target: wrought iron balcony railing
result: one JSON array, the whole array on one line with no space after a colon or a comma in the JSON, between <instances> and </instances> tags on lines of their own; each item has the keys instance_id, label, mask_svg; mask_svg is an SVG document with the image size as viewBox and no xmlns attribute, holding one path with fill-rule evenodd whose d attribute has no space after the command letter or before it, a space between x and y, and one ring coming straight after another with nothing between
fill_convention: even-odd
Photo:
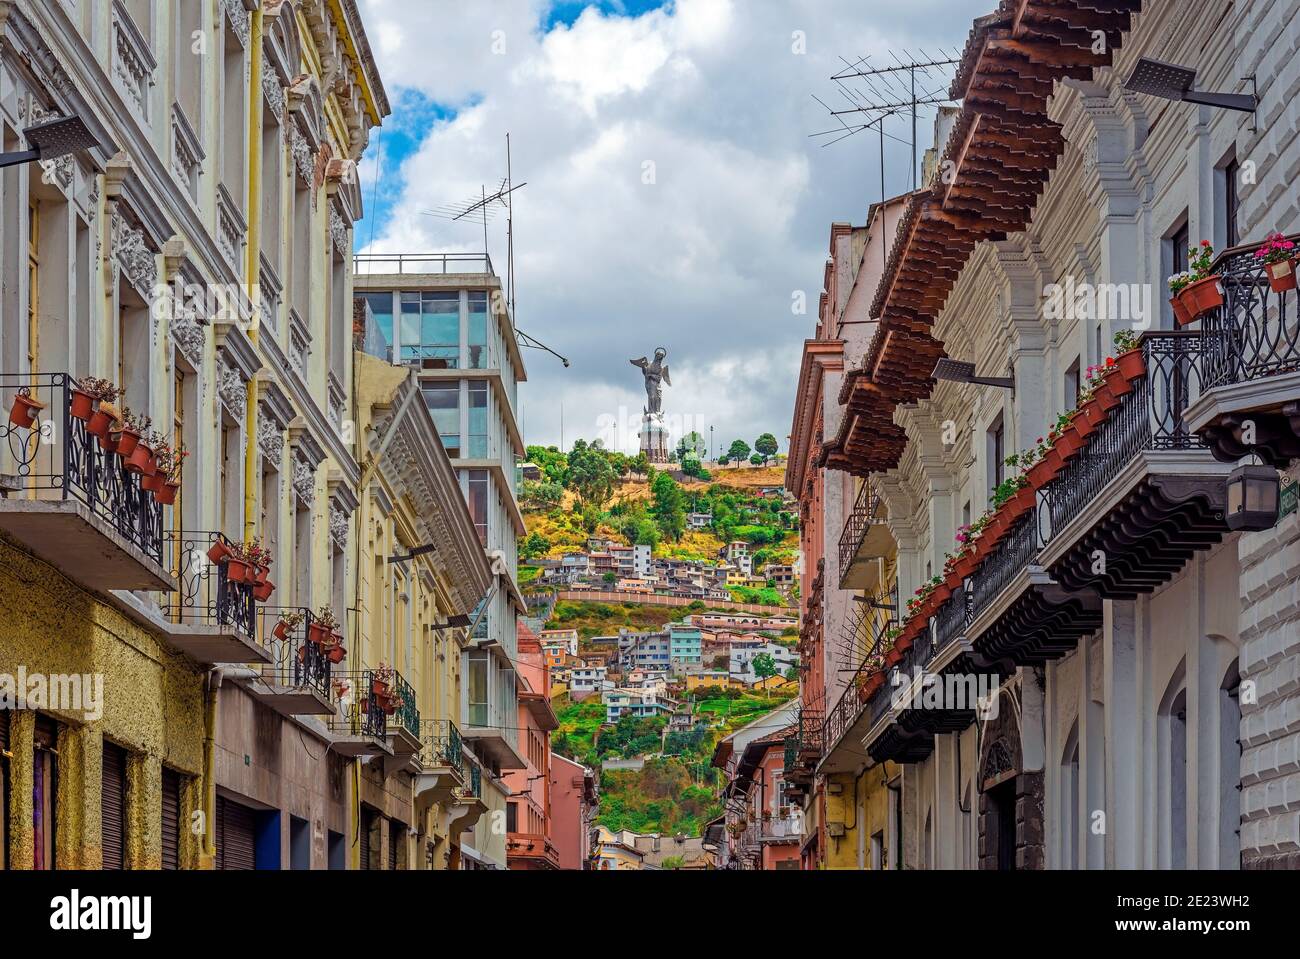
<instances>
[{"instance_id":1,"label":"wrought iron balcony railing","mask_svg":"<svg viewBox=\"0 0 1300 959\"><path fill-rule=\"evenodd\" d=\"M1044 488L1048 522L1043 538L1049 545L1071 522L1088 511L1090 505L1134 458L1146 451L1192 450L1206 448L1200 437L1188 430L1183 418L1184 410L1201 394L1204 380L1200 335L1186 332L1145 333L1140 342L1146 364L1146 375L1132 382L1132 389L1090 437L1085 448L1062 468L1055 479Z\"/></svg>"},{"instance_id":2,"label":"wrought iron balcony railing","mask_svg":"<svg viewBox=\"0 0 1300 959\"><path fill-rule=\"evenodd\" d=\"M401 674L394 671L392 681L393 694L397 697L397 709L389 719L390 727L396 725L406 730L410 735L418 740L421 735L421 722L415 690Z\"/></svg>"},{"instance_id":3,"label":"wrought iron balcony railing","mask_svg":"<svg viewBox=\"0 0 1300 959\"><path fill-rule=\"evenodd\" d=\"M860 489L854 505L845 524L839 543L839 567L841 574L850 568L857 553L870 526L881 521L882 500L871 483L864 483Z\"/></svg>"},{"instance_id":4,"label":"wrought iron balcony railing","mask_svg":"<svg viewBox=\"0 0 1300 959\"><path fill-rule=\"evenodd\" d=\"M67 373L39 374L4 374L0 374L0 393L11 406L19 395L34 404L32 427L19 425L6 418L0 427L0 476L8 477L6 496L78 501L144 555L161 565L163 561L163 506L141 486L141 475L128 470L107 439L102 440L88 429L89 421L73 415L73 378Z\"/></svg>"},{"instance_id":5,"label":"wrought iron balcony railing","mask_svg":"<svg viewBox=\"0 0 1300 959\"><path fill-rule=\"evenodd\" d=\"M479 764L467 758L464 763L468 773L465 783L454 790L454 794L462 801L482 798L482 770Z\"/></svg>"},{"instance_id":6,"label":"wrought iron balcony railing","mask_svg":"<svg viewBox=\"0 0 1300 959\"><path fill-rule=\"evenodd\" d=\"M256 611L256 639L271 651L273 662L264 668L264 676L277 686L292 689L310 688L331 702L337 698L333 680L346 674L336 672L328 649L320 643L310 640L314 619L310 610L303 608L257 606Z\"/></svg>"},{"instance_id":7,"label":"wrought iron balcony railing","mask_svg":"<svg viewBox=\"0 0 1300 959\"><path fill-rule=\"evenodd\" d=\"M257 608L253 584L233 582L228 575L228 566L211 562L208 557L208 550L218 542L229 544L225 536L218 532L189 532L167 531L163 535L167 566L180 587L177 591L164 594L161 605L167 618L179 624L214 626L234 629L250 638L257 637Z\"/></svg>"},{"instance_id":8,"label":"wrought iron balcony railing","mask_svg":"<svg viewBox=\"0 0 1300 959\"><path fill-rule=\"evenodd\" d=\"M1224 307L1202 316L1204 387L1208 389L1223 385L1246 382L1270 376L1300 371L1300 294L1293 290L1279 293L1272 292L1265 266L1255 255L1260 243L1227 252L1220 260L1217 271L1221 277L1225 300Z\"/></svg>"},{"instance_id":9,"label":"wrought iron balcony railing","mask_svg":"<svg viewBox=\"0 0 1300 959\"><path fill-rule=\"evenodd\" d=\"M421 723L422 763L426 769L438 767L449 767L463 775L465 762L462 737L456 724L450 720L426 720Z\"/></svg>"},{"instance_id":10,"label":"wrought iron balcony railing","mask_svg":"<svg viewBox=\"0 0 1300 959\"><path fill-rule=\"evenodd\" d=\"M344 736L381 739L387 735L388 717L377 695L376 673L372 670L353 670L349 671L335 671L331 678L331 696L336 708L328 723L331 732Z\"/></svg>"},{"instance_id":11,"label":"wrought iron balcony railing","mask_svg":"<svg viewBox=\"0 0 1300 959\"><path fill-rule=\"evenodd\" d=\"M829 754L844 735L857 721L867 704L863 702L858 690L858 684L865 675L868 665L877 661L888 640L888 632L895 623L893 617L889 616L877 616L868 624L871 634L860 663L836 704L826 715L821 739L823 752L823 757ZM896 583L890 590L877 596L875 603L897 607ZM863 609L872 608L865 604L861 604Z\"/></svg>"},{"instance_id":12,"label":"wrought iron balcony railing","mask_svg":"<svg viewBox=\"0 0 1300 959\"><path fill-rule=\"evenodd\" d=\"M971 597L969 614L972 621L993 603L1019 574L1035 561L1043 544L1039 532L1039 512L1042 507L1035 505L1010 531L983 562L968 581L967 588Z\"/></svg>"}]
</instances>

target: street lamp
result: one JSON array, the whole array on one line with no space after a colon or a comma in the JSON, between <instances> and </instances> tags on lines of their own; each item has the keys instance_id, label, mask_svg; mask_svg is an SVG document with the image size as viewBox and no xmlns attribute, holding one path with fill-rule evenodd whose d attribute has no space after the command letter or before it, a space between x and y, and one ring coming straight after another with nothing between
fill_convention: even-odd
<instances>
[{"instance_id":1,"label":"street lamp","mask_svg":"<svg viewBox=\"0 0 1300 959\"><path fill-rule=\"evenodd\" d=\"M1227 502L1226 523L1232 531L1262 531L1271 529L1277 524L1280 500L1280 482L1278 470L1266 466L1249 465L1236 468L1227 480Z\"/></svg>"},{"instance_id":2,"label":"street lamp","mask_svg":"<svg viewBox=\"0 0 1300 959\"><path fill-rule=\"evenodd\" d=\"M933 379L962 383L993 386L1010 389L1014 392L1015 386L1014 377L983 377L975 375L975 364L946 358L941 358L937 363L932 375Z\"/></svg>"},{"instance_id":3,"label":"street lamp","mask_svg":"<svg viewBox=\"0 0 1300 959\"><path fill-rule=\"evenodd\" d=\"M1196 69L1148 58L1141 58L1125 85L1125 89L1165 99L1211 106L1237 111L1254 113L1258 106L1258 97L1254 94L1235 94L1198 91L1191 90L1197 75Z\"/></svg>"},{"instance_id":4,"label":"street lamp","mask_svg":"<svg viewBox=\"0 0 1300 959\"><path fill-rule=\"evenodd\" d=\"M78 116L70 116L47 121L24 130L22 134L32 149L12 153L0 154L0 168L12 166L36 160L51 160L80 150L84 150L98 145L98 141Z\"/></svg>"}]
</instances>

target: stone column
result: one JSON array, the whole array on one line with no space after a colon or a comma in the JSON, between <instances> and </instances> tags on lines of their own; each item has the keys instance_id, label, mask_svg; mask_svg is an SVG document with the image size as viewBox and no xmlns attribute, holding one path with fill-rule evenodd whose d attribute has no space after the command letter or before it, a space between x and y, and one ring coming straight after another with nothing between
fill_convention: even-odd
<instances>
[{"instance_id":1,"label":"stone column","mask_svg":"<svg viewBox=\"0 0 1300 959\"><path fill-rule=\"evenodd\" d=\"M1106 778L1106 866L1109 870L1142 868L1143 860L1139 846L1139 825L1142 813L1141 790L1141 725L1138 713L1139 693L1138 635L1136 603L1124 601L1105 601L1104 608L1103 646L1105 717L1105 742L1109 750Z\"/></svg>"}]
</instances>

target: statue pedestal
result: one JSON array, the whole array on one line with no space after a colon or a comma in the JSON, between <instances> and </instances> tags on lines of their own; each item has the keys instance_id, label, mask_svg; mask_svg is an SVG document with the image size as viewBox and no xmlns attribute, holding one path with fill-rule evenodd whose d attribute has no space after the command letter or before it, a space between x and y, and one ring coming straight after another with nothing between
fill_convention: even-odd
<instances>
[{"instance_id":1,"label":"statue pedestal","mask_svg":"<svg viewBox=\"0 0 1300 959\"><path fill-rule=\"evenodd\" d=\"M668 431L663 419L662 414L646 413L643 417L639 435L640 439L640 451L645 453L649 462L655 464L664 464L669 462Z\"/></svg>"}]
</instances>

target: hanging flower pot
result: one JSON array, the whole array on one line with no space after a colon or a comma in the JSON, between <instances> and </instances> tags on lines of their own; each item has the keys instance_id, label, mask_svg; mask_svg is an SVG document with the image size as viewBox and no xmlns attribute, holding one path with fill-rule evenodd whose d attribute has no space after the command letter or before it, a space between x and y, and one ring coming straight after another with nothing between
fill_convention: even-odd
<instances>
[{"instance_id":1,"label":"hanging flower pot","mask_svg":"<svg viewBox=\"0 0 1300 959\"><path fill-rule=\"evenodd\" d=\"M1057 440L1054 449L1061 458L1062 464L1075 456L1082 448L1084 444L1074 427L1070 425L1063 430Z\"/></svg>"},{"instance_id":2,"label":"hanging flower pot","mask_svg":"<svg viewBox=\"0 0 1300 959\"><path fill-rule=\"evenodd\" d=\"M875 672L866 678L858 688L859 696L859 701L865 703L871 700L878 691L883 687L885 679L885 672Z\"/></svg>"},{"instance_id":3,"label":"hanging flower pot","mask_svg":"<svg viewBox=\"0 0 1300 959\"><path fill-rule=\"evenodd\" d=\"M123 459L129 458L137 447L142 437L138 431L128 427L121 430L118 436L116 451Z\"/></svg>"},{"instance_id":4,"label":"hanging flower pot","mask_svg":"<svg viewBox=\"0 0 1300 959\"><path fill-rule=\"evenodd\" d=\"M1107 417L1111 411L1120 405L1120 399L1110 390L1108 382L1103 381L1102 385L1098 387L1094 395L1095 401Z\"/></svg>"},{"instance_id":5,"label":"hanging flower pot","mask_svg":"<svg viewBox=\"0 0 1300 959\"><path fill-rule=\"evenodd\" d=\"M1107 418L1107 414L1105 409L1101 405L1094 396L1083 408L1083 412L1089 424L1094 430L1106 422Z\"/></svg>"},{"instance_id":6,"label":"hanging flower pot","mask_svg":"<svg viewBox=\"0 0 1300 959\"><path fill-rule=\"evenodd\" d=\"M1224 298L1220 276L1213 275L1190 284L1177 295L1190 319L1182 322L1180 326L1195 321L1203 314L1223 306Z\"/></svg>"},{"instance_id":7,"label":"hanging flower pot","mask_svg":"<svg viewBox=\"0 0 1300 959\"><path fill-rule=\"evenodd\" d=\"M1119 366L1116 364L1109 367L1104 377L1105 384L1111 395L1117 399L1129 393L1133 392L1134 388L1132 382L1124 376Z\"/></svg>"},{"instance_id":8,"label":"hanging flower pot","mask_svg":"<svg viewBox=\"0 0 1300 959\"><path fill-rule=\"evenodd\" d=\"M164 489L166 478L163 474L155 472L151 474L142 474L140 482L141 489L156 496Z\"/></svg>"},{"instance_id":9,"label":"hanging flower pot","mask_svg":"<svg viewBox=\"0 0 1300 959\"><path fill-rule=\"evenodd\" d=\"M1044 458L1035 464L1026 475L1032 489L1036 491L1040 490L1054 478L1055 472Z\"/></svg>"},{"instance_id":10,"label":"hanging flower pot","mask_svg":"<svg viewBox=\"0 0 1300 959\"><path fill-rule=\"evenodd\" d=\"M210 547L206 554L210 562L214 564L219 564L233 552L228 542L223 538L218 538Z\"/></svg>"},{"instance_id":11,"label":"hanging flower pot","mask_svg":"<svg viewBox=\"0 0 1300 959\"><path fill-rule=\"evenodd\" d=\"M233 556L226 561L227 578L233 583L253 583L255 575L253 569L247 562L237 557Z\"/></svg>"},{"instance_id":12,"label":"hanging flower pot","mask_svg":"<svg viewBox=\"0 0 1300 959\"><path fill-rule=\"evenodd\" d=\"M1061 452L1055 444L1047 452L1044 457L1044 462L1048 464L1053 476L1057 475L1064 465L1064 458Z\"/></svg>"},{"instance_id":13,"label":"hanging flower pot","mask_svg":"<svg viewBox=\"0 0 1300 959\"><path fill-rule=\"evenodd\" d=\"M1029 486L1018 491L1013 499L1014 509L1022 516L1033 510L1037 503L1037 498L1036 491Z\"/></svg>"},{"instance_id":14,"label":"hanging flower pot","mask_svg":"<svg viewBox=\"0 0 1300 959\"><path fill-rule=\"evenodd\" d=\"M1091 435L1095 430L1095 425L1088 417L1086 413L1087 405L1076 412L1071 418L1072 426L1082 441L1086 442Z\"/></svg>"},{"instance_id":15,"label":"hanging flower pot","mask_svg":"<svg viewBox=\"0 0 1300 959\"><path fill-rule=\"evenodd\" d=\"M255 583L260 586L268 582L269 572L269 566L258 564L254 564L255 578Z\"/></svg>"},{"instance_id":16,"label":"hanging flower pot","mask_svg":"<svg viewBox=\"0 0 1300 959\"><path fill-rule=\"evenodd\" d=\"M391 688L390 684L386 681L376 678L372 678L372 691L376 696L387 695Z\"/></svg>"},{"instance_id":17,"label":"hanging flower pot","mask_svg":"<svg viewBox=\"0 0 1300 959\"><path fill-rule=\"evenodd\" d=\"M96 399L93 395L77 387L71 387L70 413L74 418L84 421L89 421L95 411Z\"/></svg>"},{"instance_id":18,"label":"hanging flower pot","mask_svg":"<svg viewBox=\"0 0 1300 959\"><path fill-rule=\"evenodd\" d=\"M892 668L900 664L904 658L905 649L900 648L901 642L886 654L885 661L886 668Z\"/></svg>"},{"instance_id":19,"label":"hanging flower pot","mask_svg":"<svg viewBox=\"0 0 1300 959\"><path fill-rule=\"evenodd\" d=\"M163 480L161 488L153 491L155 499L160 505L169 506L174 505L181 484L167 480ZM162 478L160 473L157 478Z\"/></svg>"},{"instance_id":20,"label":"hanging flower pot","mask_svg":"<svg viewBox=\"0 0 1300 959\"><path fill-rule=\"evenodd\" d=\"M149 445L143 442L138 442L131 454L125 461L125 469L130 472L145 475L153 475L156 471L156 461L152 450Z\"/></svg>"},{"instance_id":21,"label":"hanging flower pot","mask_svg":"<svg viewBox=\"0 0 1300 959\"><path fill-rule=\"evenodd\" d=\"M89 418L86 428L88 432L103 439L107 435L114 422L120 420L120 413L113 404L101 401L96 409Z\"/></svg>"},{"instance_id":22,"label":"hanging flower pot","mask_svg":"<svg viewBox=\"0 0 1300 959\"><path fill-rule=\"evenodd\" d=\"M98 446L107 453L112 453L116 451L117 447L117 439L120 434L110 431L98 436Z\"/></svg>"},{"instance_id":23,"label":"hanging flower pot","mask_svg":"<svg viewBox=\"0 0 1300 959\"><path fill-rule=\"evenodd\" d=\"M945 579L945 586L949 589L950 593L955 592L963 583L964 577L960 575L954 570L947 575Z\"/></svg>"},{"instance_id":24,"label":"hanging flower pot","mask_svg":"<svg viewBox=\"0 0 1300 959\"><path fill-rule=\"evenodd\" d=\"M1297 283L1295 267L1297 262L1291 260L1283 260L1278 262L1268 263L1265 267L1272 291L1279 294L1297 289Z\"/></svg>"},{"instance_id":25,"label":"hanging flower pot","mask_svg":"<svg viewBox=\"0 0 1300 959\"><path fill-rule=\"evenodd\" d=\"M955 567L955 571L963 580L969 577L977 567L978 563L976 554L973 550L969 550L958 559Z\"/></svg>"},{"instance_id":26,"label":"hanging flower pot","mask_svg":"<svg viewBox=\"0 0 1300 959\"><path fill-rule=\"evenodd\" d=\"M1173 310L1176 326L1180 327L1190 324L1195 319L1184 304L1180 296L1175 296L1169 301Z\"/></svg>"},{"instance_id":27,"label":"hanging flower pot","mask_svg":"<svg viewBox=\"0 0 1300 959\"><path fill-rule=\"evenodd\" d=\"M272 634L275 638L283 641L287 638L288 630L288 624L283 620L279 620L273 628Z\"/></svg>"},{"instance_id":28,"label":"hanging flower pot","mask_svg":"<svg viewBox=\"0 0 1300 959\"><path fill-rule=\"evenodd\" d=\"M264 603L269 600L275 589L275 585L268 580L256 583L253 590L253 596L256 601Z\"/></svg>"},{"instance_id":29,"label":"hanging flower pot","mask_svg":"<svg viewBox=\"0 0 1300 959\"><path fill-rule=\"evenodd\" d=\"M1116 365L1120 371L1120 375L1126 380L1131 383L1145 376L1146 374L1145 358L1140 347L1121 353L1116 360Z\"/></svg>"},{"instance_id":30,"label":"hanging flower pot","mask_svg":"<svg viewBox=\"0 0 1300 959\"><path fill-rule=\"evenodd\" d=\"M328 643L332 635L332 630L327 626L314 620L309 627L308 632L308 641L321 645Z\"/></svg>"},{"instance_id":31,"label":"hanging flower pot","mask_svg":"<svg viewBox=\"0 0 1300 959\"><path fill-rule=\"evenodd\" d=\"M10 413L10 423L16 426L31 429L35 424L39 411L45 408L45 404L26 393L20 391L16 394Z\"/></svg>"},{"instance_id":32,"label":"hanging flower pot","mask_svg":"<svg viewBox=\"0 0 1300 959\"><path fill-rule=\"evenodd\" d=\"M334 646L329 650L327 655L330 662L336 665L342 663L346 657L346 651L341 642Z\"/></svg>"}]
</instances>

